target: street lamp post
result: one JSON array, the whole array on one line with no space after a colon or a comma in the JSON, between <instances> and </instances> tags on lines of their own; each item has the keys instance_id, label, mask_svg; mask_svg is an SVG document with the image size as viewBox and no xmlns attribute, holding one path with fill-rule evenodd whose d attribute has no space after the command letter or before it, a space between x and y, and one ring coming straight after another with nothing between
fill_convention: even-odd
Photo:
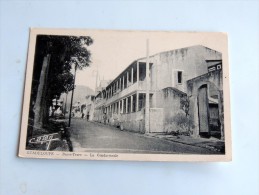
<instances>
[{"instance_id":1,"label":"street lamp post","mask_svg":"<svg viewBox=\"0 0 259 195\"><path fill-rule=\"evenodd\" d=\"M72 110L73 98L75 85L76 74L77 66L75 63L75 71L73 83L73 87L72 91L71 100L70 106L69 119L68 127L70 127L71 123L71 116Z\"/></svg>"},{"instance_id":2,"label":"street lamp post","mask_svg":"<svg viewBox=\"0 0 259 195\"><path fill-rule=\"evenodd\" d=\"M146 92L145 105L146 103L145 110L145 132L148 133L150 132L150 101L149 103L150 99L149 96L150 92L149 91L150 85L149 68L149 40L147 40L147 44L146 49L147 49L146 53L147 51L146 62Z\"/></svg>"},{"instance_id":3,"label":"street lamp post","mask_svg":"<svg viewBox=\"0 0 259 195\"><path fill-rule=\"evenodd\" d=\"M64 116L66 116L67 102L67 100L68 92L66 91L65 103L64 108Z\"/></svg>"}]
</instances>

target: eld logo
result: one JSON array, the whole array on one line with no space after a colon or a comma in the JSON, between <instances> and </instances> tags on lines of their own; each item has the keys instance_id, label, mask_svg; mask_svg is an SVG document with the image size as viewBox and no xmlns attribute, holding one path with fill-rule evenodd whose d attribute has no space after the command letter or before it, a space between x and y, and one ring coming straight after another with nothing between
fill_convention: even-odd
<instances>
[{"instance_id":1,"label":"eld logo","mask_svg":"<svg viewBox=\"0 0 259 195\"><path fill-rule=\"evenodd\" d=\"M49 134L36 137L31 138L29 141L29 143L36 144L42 144L46 142L49 142L47 148L48 151L50 146L51 141L55 140L59 140L60 138L60 137L59 133L52 133L54 134Z\"/></svg>"}]
</instances>

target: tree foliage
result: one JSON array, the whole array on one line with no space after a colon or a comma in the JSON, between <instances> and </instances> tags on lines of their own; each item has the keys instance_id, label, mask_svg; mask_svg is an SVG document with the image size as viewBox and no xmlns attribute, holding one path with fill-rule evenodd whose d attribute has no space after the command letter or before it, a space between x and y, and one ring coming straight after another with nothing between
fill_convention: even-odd
<instances>
[{"instance_id":1,"label":"tree foliage","mask_svg":"<svg viewBox=\"0 0 259 195\"><path fill-rule=\"evenodd\" d=\"M80 70L90 65L90 58L91 54L89 50L88 52L87 46L91 45L94 41L89 37L83 37L61 36L63 37L57 36L49 36L43 38L47 38L51 45L46 51L51 54L50 68L49 77L49 82L48 87L49 85L50 96L59 95L64 92L68 92L66 86L72 84L73 80L73 76L71 70L74 63Z\"/></svg>"},{"instance_id":2,"label":"tree foliage","mask_svg":"<svg viewBox=\"0 0 259 195\"><path fill-rule=\"evenodd\" d=\"M45 56L50 55L50 59L48 67L48 71L44 74L47 75L47 82L45 83L46 89L43 96L44 101L42 105L46 111L43 115L46 120L47 111L54 97L59 97L63 93L67 93L73 89L73 85L74 75L70 72L75 64L77 69L81 70L86 67L90 66L91 60L91 54L88 48L93 42L92 38L88 36L65 36L43 35L38 35L36 42L34 65L33 79L31 95L31 107L36 98L37 94L37 90L39 83L43 61Z\"/></svg>"},{"instance_id":3,"label":"tree foliage","mask_svg":"<svg viewBox=\"0 0 259 195\"><path fill-rule=\"evenodd\" d=\"M180 108L185 112L186 116L186 118L189 114L190 100L188 96L184 96L186 97L182 97L180 100Z\"/></svg>"}]
</instances>

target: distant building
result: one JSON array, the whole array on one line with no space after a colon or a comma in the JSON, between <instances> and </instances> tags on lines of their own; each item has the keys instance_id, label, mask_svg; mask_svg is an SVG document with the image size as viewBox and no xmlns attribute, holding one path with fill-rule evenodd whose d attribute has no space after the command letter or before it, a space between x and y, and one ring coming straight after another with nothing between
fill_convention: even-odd
<instances>
[{"instance_id":1,"label":"distant building","mask_svg":"<svg viewBox=\"0 0 259 195\"><path fill-rule=\"evenodd\" d=\"M87 97L86 95L86 100L82 105L82 111L84 114L84 118L85 118L90 121L94 120L93 119L94 111L94 104L95 96L93 95L88 95Z\"/></svg>"},{"instance_id":2,"label":"distant building","mask_svg":"<svg viewBox=\"0 0 259 195\"><path fill-rule=\"evenodd\" d=\"M149 67L150 75L150 129L145 129L145 106L146 84L146 58L142 58L134 61L112 81L106 87L99 91L95 98L94 121L103 122L107 116L107 123L113 125L119 126L124 129L143 133L150 132L167 132L187 128L195 136L202 135L211 135L212 130L220 135L218 136L223 136L223 107L222 84L222 56L220 52L199 45L190 47L163 52L150 56L150 63Z\"/></svg>"},{"instance_id":3,"label":"distant building","mask_svg":"<svg viewBox=\"0 0 259 195\"><path fill-rule=\"evenodd\" d=\"M84 118L85 118L90 121L92 121L94 116L94 112L96 103L98 100L98 98L96 102L96 96L94 95L87 95L85 101L82 103L81 108L83 115L84 113ZM99 86L97 86L95 91L96 91L98 95L100 92L104 90L111 81L112 80L101 80L99 84Z\"/></svg>"},{"instance_id":4,"label":"distant building","mask_svg":"<svg viewBox=\"0 0 259 195\"><path fill-rule=\"evenodd\" d=\"M101 80L99 84L99 86L97 86L96 91L98 93L105 89L108 85L110 83L111 83L112 80Z\"/></svg>"},{"instance_id":5,"label":"distant building","mask_svg":"<svg viewBox=\"0 0 259 195\"><path fill-rule=\"evenodd\" d=\"M80 101L78 101L72 105L72 117L79 118L83 117L82 116L82 103L81 105Z\"/></svg>"}]
</instances>

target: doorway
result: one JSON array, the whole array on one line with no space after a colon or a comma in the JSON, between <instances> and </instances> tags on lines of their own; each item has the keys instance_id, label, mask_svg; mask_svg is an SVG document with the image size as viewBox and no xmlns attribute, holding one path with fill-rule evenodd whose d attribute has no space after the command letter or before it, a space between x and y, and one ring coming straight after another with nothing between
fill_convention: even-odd
<instances>
[{"instance_id":1,"label":"doorway","mask_svg":"<svg viewBox=\"0 0 259 195\"><path fill-rule=\"evenodd\" d=\"M197 99L198 105L198 109L199 127L199 135L203 137L208 137L210 136L209 119L209 110L208 93L208 89L207 85L202 85L198 90L198 95Z\"/></svg>"}]
</instances>

